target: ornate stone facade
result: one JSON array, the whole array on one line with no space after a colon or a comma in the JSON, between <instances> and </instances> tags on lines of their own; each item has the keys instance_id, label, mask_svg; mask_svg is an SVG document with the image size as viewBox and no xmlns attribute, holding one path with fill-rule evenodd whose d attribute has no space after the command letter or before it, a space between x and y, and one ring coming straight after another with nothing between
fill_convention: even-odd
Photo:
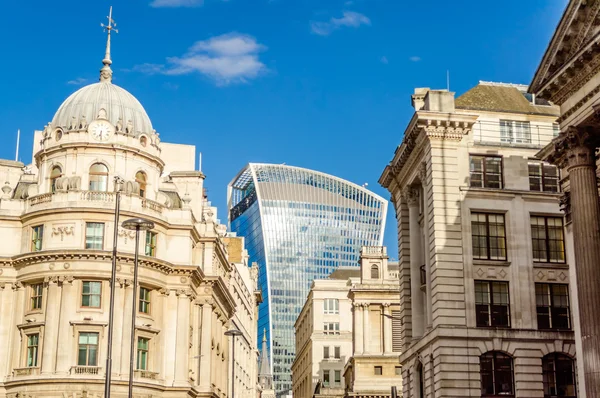
<instances>
[{"instance_id":1,"label":"ornate stone facade","mask_svg":"<svg viewBox=\"0 0 600 398\"><path fill-rule=\"evenodd\" d=\"M547 164L532 160L537 150L553 140L558 109L551 106L540 106L528 99L521 85L482 82L455 100L454 94L444 90L417 89L413 98L415 112L404 139L379 181L389 191L395 207L399 234L400 315L403 346L401 356L403 396L407 398L474 396L541 397L556 394L556 387L547 382L549 363L558 357L571 367L572 382L563 393L575 395L575 349L573 327L577 321L571 267L573 260L570 242L565 237L559 208L558 171ZM543 246L538 223L554 223L562 250L551 260L541 258L547 254L533 249ZM556 289L565 297L568 316L551 325L546 323L544 299ZM455 130L446 132L456 121L461 127L460 134ZM438 126L434 135L426 126ZM494 370L502 367L509 370L501 374Z\"/></svg>"},{"instance_id":2,"label":"ornate stone facade","mask_svg":"<svg viewBox=\"0 0 600 398\"><path fill-rule=\"evenodd\" d=\"M255 277L248 265L241 238L226 238L225 226L217 223L216 212L203 193L204 173L195 169L195 147L161 142L139 102L131 94L112 96L105 93L126 91L111 84L109 63L105 62L103 81L79 90L78 101L67 100L44 130L35 132L32 164L26 167L18 162L0 160L0 169L5 181L0 202L0 384L0 397L103 397L106 366L110 290L115 289L115 309L112 357L112 393L120 397L127 392L133 304L138 309L135 321L134 397L230 397L231 369L236 368L236 397L257 397L257 354L256 337L257 305L260 300ZM133 286L135 234L114 225L116 190L120 190L120 223L128 218L142 217L152 221L155 228L140 235L139 286ZM231 339L223 334L232 327L243 331L235 358L231 358ZM118 243L116 286L110 286L113 235ZM63 122L63 115L79 111L78 118L71 123ZM133 290L137 289L137 302L132 304ZM126 117L125 128L116 121Z\"/></svg>"}]
</instances>

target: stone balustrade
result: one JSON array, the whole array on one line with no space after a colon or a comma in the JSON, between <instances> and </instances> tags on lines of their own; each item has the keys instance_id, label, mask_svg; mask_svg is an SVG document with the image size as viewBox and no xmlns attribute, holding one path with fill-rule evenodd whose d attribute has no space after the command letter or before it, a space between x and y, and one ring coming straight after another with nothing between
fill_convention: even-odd
<instances>
[{"instance_id":1,"label":"stone balustrade","mask_svg":"<svg viewBox=\"0 0 600 398\"><path fill-rule=\"evenodd\" d=\"M32 376L39 375L39 372L40 368L38 367L26 367L22 368L15 368L13 372L14 377L25 376Z\"/></svg>"},{"instance_id":2,"label":"stone balustrade","mask_svg":"<svg viewBox=\"0 0 600 398\"><path fill-rule=\"evenodd\" d=\"M72 366L71 369L71 374L74 375L100 375L100 372L101 368L97 366Z\"/></svg>"},{"instance_id":3,"label":"stone balustrade","mask_svg":"<svg viewBox=\"0 0 600 398\"><path fill-rule=\"evenodd\" d=\"M387 255L387 247L383 246L363 246L361 249L361 255L376 255L378 256L383 255Z\"/></svg>"}]
</instances>

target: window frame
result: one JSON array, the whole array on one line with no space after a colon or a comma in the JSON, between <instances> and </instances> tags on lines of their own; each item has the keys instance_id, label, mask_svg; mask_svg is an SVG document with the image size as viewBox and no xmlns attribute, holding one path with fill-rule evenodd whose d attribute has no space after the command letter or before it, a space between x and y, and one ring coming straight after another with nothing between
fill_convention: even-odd
<instances>
[{"instance_id":1,"label":"window frame","mask_svg":"<svg viewBox=\"0 0 600 398\"><path fill-rule=\"evenodd\" d=\"M87 309L97 309L102 308L102 281L94 280L83 280L81 285L82 289L81 292L81 296L80 307ZM95 283L99 284L100 288L100 293L92 293L90 284L90 293L85 293L84 291L86 283ZM89 302L92 303L92 297L98 296L98 306L84 305L84 296L90 296Z\"/></svg>"},{"instance_id":2,"label":"window frame","mask_svg":"<svg viewBox=\"0 0 600 398\"><path fill-rule=\"evenodd\" d=\"M515 144L532 144L532 128L530 121L515 120L509 119L499 119L500 133L500 140L502 143ZM518 125L521 127L527 126L526 132L528 137L524 141L523 137L517 138L518 133L523 133L522 131L518 131L517 126ZM503 127L507 130L508 136L505 138L503 138Z\"/></svg>"},{"instance_id":3,"label":"window frame","mask_svg":"<svg viewBox=\"0 0 600 398\"><path fill-rule=\"evenodd\" d=\"M504 189L504 172L503 155L474 154L469 153L469 188L492 189ZM488 186L488 176L486 159L499 159L499 187L492 187ZM472 182L472 177L473 171L471 168L473 158L482 158L481 169L481 186L474 186Z\"/></svg>"},{"instance_id":4,"label":"window frame","mask_svg":"<svg viewBox=\"0 0 600 398\"><path fill-rule=\"evenodd\" d=\"M40 335L39 330L35 332L26 334L26 354L25 358L26 362L26 368L33 368L38 367L39 357L40 339ZM34 345L30 344L32 336L36 336L36 340ZM33 361L33 363L30 362Z\"/></svg>"},{"instance_id":5,"label":"window frame","mask_svg":"<svg viewBox=\"0 0 600 398\"><path fill-rule=\"evenodd\" d=\"M100 340L100 333L95 331L79 331L78 335L77 344L77 366L98 367L99 360ZM88 335L96 335L97 340L97 344L91 344L87 343L83 344L86 348L86 357L85 364L80 364L80 353L82 345L81 338L83 334ZM95 364L89 364L90 351L89 347L96 347L95 360Z\"/></svg>"},{"instance_id":6,"label":"window frame","mask_svg":"<svg viewBox=\"0 0 600 398\"><path fill-rule=\"evenodd\" d=\"M108 192L108 183L109 169L107 165L101 162L96 162L89 166L88 172L89 178L89 183L88 185L89 191L96 192ZM106 171L92 171L92 168L97 165L103 166ZM98 186L105 185L105 189L92 189L92 184L98 184Z\"/></svg>"},{"instance_id":7,"label":"window frame","mask_svg":"<svg viewBox=\"0 0 600 398\"><path fill-rule=\"evenodd\" d=\"M328 346L323 346L323 358L326 359L330 359L330 347Z\"/></svg>"},{"instance_id":8,"label":"window frame","mask_svg":"<svg viewBox=\"0 0 600 398\"><path fill-rule=\"evenodd\" d=\"M138 313L147 315L151 315L152 308L152 304L151 295L152 289L144 286L140 286L139 289L138 312ZM143 310L144 305L146 307L146 311ZM142 294L144 290L146 294Z\"/></svg>"},{"instance_id":9,"label":"window frame","mask_svg":"<svg viewBox=\"0 0 600 398\"><path fill-rule=\"evenodd\" d=\"M373 279L380 279L380 273L379 266L376 264L372 264L370 268L370 278Z\"/></svg>"},{"instance_id":10,"label":"window frame","mask_svg":"<svg viewBox=\"0 0 600 398\"><path fill-rule=\"evenodd\" d=\"M323 370L323 386L326 387L330 387L331 385L331 379L330 370Z\"/></svg>"},{"instance_id":11,"label":"window frame","mask_svg":"<svg viewBox=\"0 0 600 398\"><path fill-rule=\"evenodd\" d=\"M56 181L57 179L62 177L63 174L61 166L55 165L51 168L49 179L50 181L50 192L52 193L56 193ZM54 174L54 173L57 169L58 171L58 175Z\"/></svg>"},{"instance_id":12,"label":"window frame","mask_svg":"<svg viewBox=\"0 0 600 398\"><path fill-rule=\"evenodd\" d=\"M149 370L149 365L151 342L151 338L144 336L137 336L136 353L136 370L140 370L147 371ZM141 359L140 355L145 355L145 362L144 367L140 367L140 359ZM140 342L145 340L146 344L146 348L140 348Z\"/></svg>"},{"instance_id":13,"label":"window frame","mask_svg":"<svg viewBox=\"0 0 600 398\"><path fill-rule=\"evenodd\" d=\"M339 346L334 346L334 359L341 359L341 347Z\"/></svg>"},{"instance_id":14,"label":"window frame","mask_svg":"<svg viewBox=\"0 0 600 398\"><path fill-rule=\"evenodd\" d=\"M323 328L324 334L329 335L340 335L339 322L324 322Z\"/></svg>"},{"instance_id":15,"label":"window frame","mask_svg":"<svg viewBox=\"0 0 600 398\"><path fill-rule=\"evenodd\" d=\"M139 196L144 198L147 191L147 175L144 171L140 170L136 172L135 176L135 180L139 186Z\"/></svg>"},{"instance_id":16,"label":"window frame","mask_svg":"<svg viewBox=\"0 0 600 398\"><path fill-rule=\"evenodd\" d=\"M543 380L544 398L577 398L577 385L576 364L574 359L563 353L557 352L553 352L546 355L542 358L542 370ZM559 360L563 361L567 358L570 363L570 378L573 384L559 385L559 379L562 379L557 372L557 368L556 364L559 363ZM573 389L573 394L567 395L564 390L559 393L559 387L569 387L570 385ZM548 369L549 361L552 361L553 369ZM549 389L554 388L554 393L553 395ZM562 373L567 373L563 371Z\"/></svg>"},{"instance_id":17,"label":"window frame","mask_svg":"<svg viewBox=\"0 0 600 398\"><path fill-rule=\"evenodd\" d=\"M507 261L508 259L507 234L506 227L506 217L505 213L499 213L476 211L471 211L471 232L472 254L473 260L498 261ZM492 238L497 239L503 238L504 256L499 258L492 258L491 251L492 249L490 244L492 236L490 234L490 215L497 216L501 216L502 218L503 236L498 236L496 235ZM475 255L475 247L474 240L475 236L480 237L482 235L475 235L473 225L475 221L479 222L479 220L475 220L475 215L481 215L485 216L485 228L486 256L485 258L477 257ZM497 250L501 250L499 245ZM478 246L479 249L482 249Z\"/></svg>"},{"instance_id":18,"label":"window frame","mask_svg":"<svg viewBox=\"0 0 600 398\"><path fill-rule=\"evenodd\" d=\"M536 263L566 264L566 248L564 222L563 217L559 216L550 216L530 214L530 224L532 248L532 255L534 264ZM534 228L533 221L533 219L544 219L544 231L545 237L543 238L546 258L542 259L536 258L536 252L534 249L535 246L534 241L541 241L543 239L535 238L533 228ZM560 221L561 240L554 239L550 239L549 228L548 223L549 219L558 220ZM550 241L562 242L562 255L562 260L553 260L551 257L552 252L550 246ZM534 226L541 226L539 223ZM557 253L561 253L558 251L554 251Z\"/></svg>"},{"instance_id":19,"label":"window frame","mask_svg":"<svg viewBox=\"0 0 600 398\"><path fill-rule=\"evenodd\" d=\"M528 170L529 186L529 190L533 192L560 193L561 191L560 183L561 177L560 168L554 165L550 164L546 162L533 160L528 160ZM553 167L556 171L556 191L551 190L546 188L547 184L546 181L555 177L549 177L546 173L544 167ZM540 190L532 189L531 178L539 178L540 186ZM539 175L532 176L530 166L534 166L534 165L538 167Z\"/></svg>"},{"instance_id":20,"label":"window frame","mask_svg":"<svg viewBox=\"0 0 600 398\"><path fill-rule=\"evenodd\" d=\"M92 221L85 223L85 239L84 246L86 250L104 250L105 228L105 223ZM102 227L101 241L100 242L99 247L95 247L95 241L98 237L94 235L88 235L89 227L92 225L101 225ZM88 243L89 240L92 243ZM96 229L91 229L94 231Z\"/></svg>"},{"instance_id":21,"label":"window frame","mask_svg":"<svg viewBox=\"0 0 600 398\"><path fill-rule=\"evenodd\" d=\"M538 327L539 330L572 330L573 326L572 324L570 292L568 284L558 283L538 283L536 282L534 286L535 287L536 303L536 311ZM557 313L559 308L566 310L566 319L568 324L567 328L554 327L555 319L559 316ZM566 298L566 307L562 306L562 307L555 305L556 297L558 294L554 291L554 287L561 287L566 289L566 295L562 296ZM538 300L539 296L538 291L538 287L542 288L547 288L547 291L540 292L544 295L543 296L548 297L549 305L539 305L540 303ZM549 328L544 328L540 326L540 317L546 315L547 315ZM547 308L547 314L541 313L539 308Z\"/></svg>"},{"instance_id":22,"label":"window frame","mask_svg":"<svg viewBox=\"0 0 600 398\"><path fill-rule=\"evenodd\" d=\"M475 313L476 327L481 328L511 328L512 323L511 318L510 291L510 285L508 281L477 280L474 281L475 301ZM499 285L501 284L506 286L506 305L502 304L494 304L494 285ZM477 295L478 290L477 287L478 284L483 284L487 285L487 294L489 302L487 303L479 303ZM500 318L503 314L494 317L494 313L498 314L500 311L494 311L494 307L506 307L506 314L507 324L505 325L494 324L494 320ZM488 308L486 309L488 324L482 324L479 322L480 318L480 309L479 307L484 305Z\"/></svg>"},{"instance_id":23,"label":"window frame","mask_svg":"<svg viewBox=\"0 0 600 398\"><path fill-rule=\"evenodd\" d=\"M341 378L341 370L334 370L334 376L333 385L338 387L342 385Z\"/></svg>"},{"instance_id":24,"label":"window frame","mask_svg":"<svg viewBox=\"0 0 600 398\"><path fill-rule=\"evenodd\" d=\"M144 255L151 257L156 257L157 239L158 234L157 232L148 230L146 232L144 250Z\"/></svg>"},{"instance_id":25,"label":"window frame","mask_svg":"<svg viewBox=\"0 0 600 398\"><path fill-rule=\"evenodd\" d=\"M383 367L381 366L374 366L374 376L382 376L383 374Z\"/></svg>"},{"instance_id":26,"label":"window frame","mask_svg":"<svg viewBox=\"0 0 600 398\"><path fill-rule=\"evenodd\" d=\"M41 311L43 306L43 300L44 284L40 282L41 283L35 283L30 285L30 306L29 311Z\"/></svg>"},{"instance_id":27,"label":"window frame","mask_svg":"<svg viewBox=\"0 0 600 398\"><path fill-rule=\"evenodd\" d=\"M32 231L31 236L31 240L30 251L33 252L38 252L43 250L43 242L44 228L44 224L40 224L31 227ZM39 246L38 248L38 244L39 242Z\"/></svg>"},{"instance_id":28,"label":"window frame","mask_svg":"<svg viewBox=\"0 0 600 398\"><path fill-rule=\"evenodd\" d=\"M481 390L481 397L506 397L515 398L515 386L514 363L514 358L504 352L496 351L489 351L480 355L480 368ZM496 390L499 368L497 361L500 356L504 359L508 359L510 362L511 393L507 393ZM490 355L492 367L491 372L493 392L492 394L485 392L484 394L484 389L490 386L484 386L485 379L484 378L483 359L489 359ZM486 374L491 371L489 370L485 369Z\"/></svg>"}]
</instances>

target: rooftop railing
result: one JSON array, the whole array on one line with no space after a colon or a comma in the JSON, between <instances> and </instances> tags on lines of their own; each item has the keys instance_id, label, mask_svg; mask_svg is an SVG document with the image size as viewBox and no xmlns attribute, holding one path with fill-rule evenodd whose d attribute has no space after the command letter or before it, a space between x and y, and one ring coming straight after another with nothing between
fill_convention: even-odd
<instances>
[{"instance_id":1,"label":"rooftop railing","mask_svg":"<svg viewBox=\"0 0 600 398\"><path fill-rule=\"evenodd\" d=\"M559 134L559 129L557 124L540 124L532 122L526 122L510 120L502 120L497 122L491 121L477 121L472 128L472 132L473 142L477 144L504 147L524 147L536 149L541 149L549 143Z\"/></svg>"}]
</instances>

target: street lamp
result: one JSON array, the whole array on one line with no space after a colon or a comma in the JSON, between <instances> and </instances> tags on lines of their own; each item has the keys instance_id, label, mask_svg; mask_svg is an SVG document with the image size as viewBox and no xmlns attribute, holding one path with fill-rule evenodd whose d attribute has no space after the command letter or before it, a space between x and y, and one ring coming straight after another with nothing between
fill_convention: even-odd
<instances>
[{"instance_id":1,"label":"street lamp","mask_svg":"<svg viewBox=\"0 0 600 398\"><path fill-rule=\"evenodd\" d=\"M232 338L232 353L231 357L232 365L232 383L231 388L232 386L231 398L234 398L235 382L235 337L243 335L243 334L240 330L236 329L232 329L225 332L224 335L233 337Z\"/></svg>"},{"instance_id":2,"label":"street lamp","mask_svg":"<svg viewBox=\"0 0 600 398\"><path fill-rule=\"evenodd\" d=\"M120 210L121 189L124 181L121 177L114 176L115 204L114 230L113 241L112 260L110 302L109 311L107 351L106 372L105 380L104 397L106 398L110 398L110 390L112 371L112 349L113 327L115 293L117 258L118 223Z\"/></svg>"},{"instance_id":3,"label":"street lamp","mask_svg":"<svg viewBox=\"0 0 600 398\"><path fill-rule=\"evenodd\" d=\"M135 345L135 323L137 312L137 296L138 274L138 262L139 240L139 232L149 230L154 228L154 223L148 220L140 218L127 219L122 223L122 227L129 230L135 230L135 241L134 264L133 300L132 307L131 341L130 352L130 365L129 374L128 397L132 398L133 388L134 359Z\"/></svg>"}]
</instances>

